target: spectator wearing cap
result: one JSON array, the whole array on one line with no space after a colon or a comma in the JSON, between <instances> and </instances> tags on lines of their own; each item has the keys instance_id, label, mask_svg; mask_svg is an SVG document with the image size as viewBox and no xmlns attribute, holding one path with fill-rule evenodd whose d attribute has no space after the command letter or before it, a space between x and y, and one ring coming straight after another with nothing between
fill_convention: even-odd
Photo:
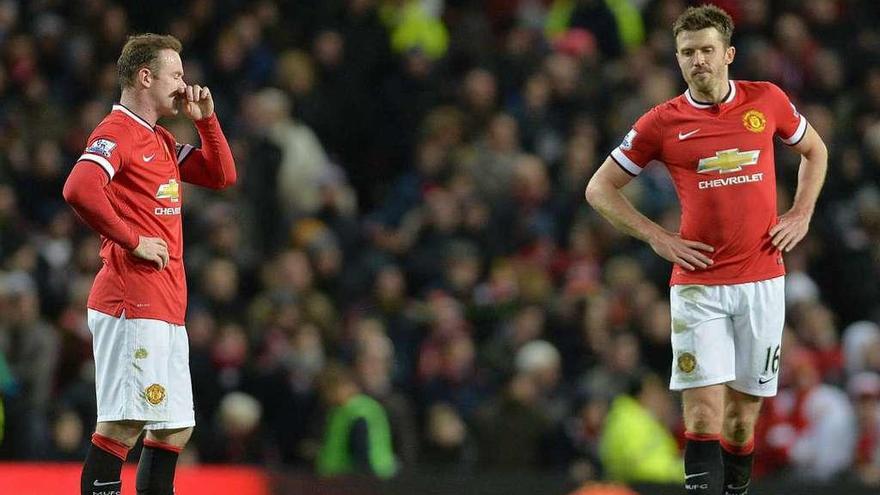
<instances>
[{"instance_id":1,"label":"spectator wearing cap","mask_svg":"<svg viewBox=\"0 0 880 495\"><path fill-rule=\"evenodd\" d=\"M261 404L253 397L240 391L233 391L225 395L221 400L217 411L205 434L201 435L199 448L202 462L216 463L214 462L259 464L264 462L266 453L265 440L261 426L263 417Z\"/></svg>"},{"instance_id":2,"label":"spectator wearing cap","mask_svg":"<svg viewBox=\"0 0 880 495\"><path fill-rule=\"evenodd\" d=\"M569 395L561 383L561 360L559 352L554 345L544 340L535 340L524 345L517 351L515 359L515 367L517 372L526 374L534 380L538 396L537 403L544 416L555 424L561 422L570 407Z\"/></svg>"}]
</instances>

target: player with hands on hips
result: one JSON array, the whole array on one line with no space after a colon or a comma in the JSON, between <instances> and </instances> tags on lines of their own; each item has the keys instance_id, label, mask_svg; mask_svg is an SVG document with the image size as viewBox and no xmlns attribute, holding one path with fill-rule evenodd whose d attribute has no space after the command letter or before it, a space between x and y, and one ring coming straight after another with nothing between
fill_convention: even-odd
<instances>
[{"instance_id":1,"label":"player with hands on hips","mask_svg":"<svg viewBox=\"0 0 880 495\"><path fill-rule=\"evenodd\" d=\"M683 94L649 110L636 123L592 177L585 192L587 201L619 230L646 242L659 256L673 263L670 287L672 357L670 389L682 391L686 436L684 485L688 493L703 495L742 495L748 492L751 478L755 425L763 397L776 395L784 320L784 253L792 250L805 236L827 169L826 145L781 89L770 82L731 80L727 73L737 51L731 43L734 25L729 15L716 6L689 7L673 24L677 62L688 88ZM652 162L665 165L675 185L682 211L680 232L670 232L637 211L620 190ZM790 210L777 218L774 137L802 155L795 198Z\"/></svg>"},{"instance_id":2,"label":"player with hands on hips","mask_svg":"<svg viewBox=\"0 0 880 495\"><path fill-rule=\"evenodd\" d=\"M80 490L83 495L119 493L121 489L120 471L129 451L146 429L135 487L139 495L172 495L177 456L190 439L195 421L185 321L187 291L183 257L182 216L185 200L184 182L217 190L230 187L237 179L233 156L214 111L214 101L209 88L185 83L180 42L172 36L146 34L129 37L117 62L121 99L90 135L84 151L66 180L63 196L79 217L101 236L102 269L97 274L88 299L88 325L92 334L96 373L97 423L83 467ZM156 121L180 113L192 120L200 136L201 147L181 143Z\"/></svg>"}]
</instances>

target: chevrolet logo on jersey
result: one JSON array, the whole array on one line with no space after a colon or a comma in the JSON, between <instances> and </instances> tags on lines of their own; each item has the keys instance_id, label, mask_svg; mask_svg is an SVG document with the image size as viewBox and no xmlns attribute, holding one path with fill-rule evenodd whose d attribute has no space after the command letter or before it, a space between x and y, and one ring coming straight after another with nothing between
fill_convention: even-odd
<instances>
[{"instance_id":1,"label":"chevrolet logo on jersey","mask_svg":"<svg viewBox=\"0 0 880 495\"><path fill-rule=\"evenodd\" d=\"M700 159L697 170L698 173L706 173L716 171L723 173L729 173L741 171L743 166L756 164L761 150L745 151L741 152L738 148L735 148L716 152L714 157Z\"/></svg>"},{"instance_id":2,"label":"chevrolet logo on jersey","mask_svg":"<svg viewBox=\"0 0 880 495\"><path fill-rule=\"evenodd\" d=\"M170 179L168 183L160 185L157 191L156 196L157 199L170 199L171 202L179 202L179 183L174 179Z\"/></svg>"}]
</instances>

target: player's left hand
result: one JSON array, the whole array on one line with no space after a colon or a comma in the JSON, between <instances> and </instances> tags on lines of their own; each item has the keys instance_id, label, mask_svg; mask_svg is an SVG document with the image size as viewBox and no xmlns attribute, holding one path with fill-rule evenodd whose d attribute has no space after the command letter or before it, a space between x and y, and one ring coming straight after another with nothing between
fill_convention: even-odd
<instances>
[{"instance_id":1,"label":"player's left hand","mask_svg":"<svg viewBox=\"0 0 880 495\"><path fill-rule=\"evenodd\" d=\"M779 217L777 223L769 231L772 243L779 251L789 252L804 238L808 231L811 214L802 211L798 211L791 209Z\"/></svg>"},{"instance_id":2,"label":"player's left hand","mask_svg":"<svg viewBox=\"0 0 880 495\"><path fill-rule=\"evenodd\" d=\"M192 120L200 120L211 116L214 111L214 102L209 88L198 85L187 85L179 90L179 96L181 103L181 107L185 115Z\"/></svg>"}]
</instances>

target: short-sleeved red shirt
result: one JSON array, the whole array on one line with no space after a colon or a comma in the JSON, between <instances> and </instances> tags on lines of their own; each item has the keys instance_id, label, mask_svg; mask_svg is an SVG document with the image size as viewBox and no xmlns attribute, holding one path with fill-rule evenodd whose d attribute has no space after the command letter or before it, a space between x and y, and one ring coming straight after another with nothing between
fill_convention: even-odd
<instances>
[{"instance_id":1,"label":"short-sleeved red shirt","mask_svg":"<svg viewBox=\"0 0 880 495\"><path fill-rule=\"evenodd\" d=\"M772 244L768 231L776 223L776 188L773 137L778 135L785 144L794 145L805 136L807 123L780 88L767 82L730 81L730 89L725 99L719 104L707 104L694 100L689 91L654 108L642 116L611 155L612 159L629 174L636 176L651 162L661 162L669 170L681 204L681 234L683 238L703 242L716 248L711 256L715 263L708 268L689 271L674 265L670 284L734 284L764 280L785 274L781 253Z\"/></svg>"}]
</instances>

